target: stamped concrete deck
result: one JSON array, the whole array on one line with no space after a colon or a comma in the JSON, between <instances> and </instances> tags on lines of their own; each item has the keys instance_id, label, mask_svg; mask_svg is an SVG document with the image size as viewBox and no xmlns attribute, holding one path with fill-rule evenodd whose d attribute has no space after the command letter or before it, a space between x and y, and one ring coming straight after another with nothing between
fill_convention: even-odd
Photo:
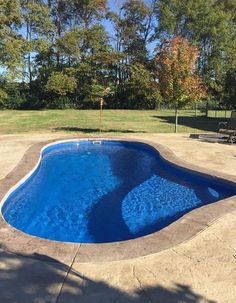
<instances>
[{"instance_id":1,"label":"stamped concrete deck","mask_svg":"<svg viewBox=\"0 0 236 303\"><path fill-rule=\"evenodd\" d=\"M161 252L144 257L113 262L81 263L77 257L60 263L44 254L28 256L12 254L2 249L0 253L0 302L37 302L103 302L135 303L142 302L166 303L171 302L236 302L236 212L232 212L223 216L199 234L186 242ZM145 136L136 136L136 137L163 144L171 149L181 159L189 163L211 169L231 175L236 177L236 146L210 143L189 139L187 135L153 135ZM0 179L5 177L18 163L29 146L35 143L56 138L55 135L30 135L21 136L0 136ZM62 134L58 134L57 137L63 138Z\"/></svg>"}]
</instances>

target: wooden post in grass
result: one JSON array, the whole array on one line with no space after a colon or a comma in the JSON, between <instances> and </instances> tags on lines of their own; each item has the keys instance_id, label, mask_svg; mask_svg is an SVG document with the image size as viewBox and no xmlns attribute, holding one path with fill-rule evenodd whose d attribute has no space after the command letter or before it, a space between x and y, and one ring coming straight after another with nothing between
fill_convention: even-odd
<instances>
[{"instance_id":1,"label":"wooden post in grass","mask_svg":"<svg viewBox=\"0 0 236 303\"><path fill-rule=\"evenodd\" d=\"M102 131L102 117L103 119L102 112L104 102L103 98L100 98L100 119L99 123L100 135Z\"/></svg>"}]
</instances>

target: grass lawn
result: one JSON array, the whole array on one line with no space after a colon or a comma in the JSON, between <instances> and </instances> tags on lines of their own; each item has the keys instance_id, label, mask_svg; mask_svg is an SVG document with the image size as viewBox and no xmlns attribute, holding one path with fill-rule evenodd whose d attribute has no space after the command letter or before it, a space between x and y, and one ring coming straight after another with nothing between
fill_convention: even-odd
<instances>
[{"instance_id":1,"label":"grass lawn","mask_svg":"<svg viewBox=\"0 0 236 303\"><path fill-rule=\"evenodd\" d=\"M58 132L85 133L95 133L99 132L99 110L53 110L31 111L25 111L5 110L0 112L0 134L8 134L28 132ZM119 134L126 133L173 133L175 120L174 111L170 110L104 110L103 113L103 132ZM215 118L215 111L209 112L210 118L203 117L203 113L198 112L198 116L196 118L193 111L190 110L180 111L178 132L183 133L200 133L217 131L218 121L225 121L225 111L218 111ZM228 118L231 112L226 112Z\"/></svg>"}]
</instances>

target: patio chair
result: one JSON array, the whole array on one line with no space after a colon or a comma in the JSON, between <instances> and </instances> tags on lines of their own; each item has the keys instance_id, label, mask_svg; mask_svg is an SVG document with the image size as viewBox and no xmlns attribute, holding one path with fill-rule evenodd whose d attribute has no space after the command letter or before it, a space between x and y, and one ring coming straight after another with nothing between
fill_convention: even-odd
<instances>
[{"instance_id":1,"label":"patio chair","mask_svg":"<svg viewBox=\"0 0 236 303\"><path fill-rule=\"evenodd\" d=\"M227 142L232 143L234 142L234 137L236 137L236 111L232 111L231 114L231 116L228 122L219 122L219 133L223 134L228 135Z\"/></svg>"}]
</instances>

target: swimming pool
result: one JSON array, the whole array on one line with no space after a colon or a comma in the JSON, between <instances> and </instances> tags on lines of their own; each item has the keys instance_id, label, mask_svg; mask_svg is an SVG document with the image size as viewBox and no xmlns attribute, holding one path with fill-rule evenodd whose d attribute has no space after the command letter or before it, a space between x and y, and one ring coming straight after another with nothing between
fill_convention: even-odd
<instances>
[{"instance_id":1,"label":"swimming pool","mask_svg":"<svg viewBox=\"0 0 236 303\"><path fill-rule=\"evenodd\" d=\"M57 143L45 148L42 153L42 158L37 168L27 180L8 196L2 208L2 213L6 221L16 228L31 235L53 240L70 242L93 243L98 243L120 241L137 238L157 231L175 221L186 213L195 208L230 197L236 194L236 188L228 186L219 182L214 182L202 177L175 167L164 160L156 150L147 144L121 141L85 141Z\"/></svg>"}]
</instances>

